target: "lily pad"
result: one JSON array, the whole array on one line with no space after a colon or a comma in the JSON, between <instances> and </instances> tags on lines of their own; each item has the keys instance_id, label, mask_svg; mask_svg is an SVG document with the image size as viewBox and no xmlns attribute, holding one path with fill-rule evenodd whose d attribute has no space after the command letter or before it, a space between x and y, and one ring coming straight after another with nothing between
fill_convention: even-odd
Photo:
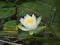
<instances>
[{"instance_id":1,"label":"lily pad","mask_svg":"<svg viewBox=\"0 0 60 45\"><path fill-rule=\"evenodd\" d=\"M9 21L4 24L3 29L7 31L16 31L16 20L11 20L13 21Z\"/></svg>"},{"instance_id":2,"label":"lily pad","mask_svg":"<svg viewBox=\"0 0 60 45\"><path fill-rule=\"evenodd\" d=\"M16 11L15 8L1 8L0 11L0 19L3 18L1 19L5 18L10 17L14 15Z\"/></svg>"},{"instance_id":3,"label":"lily pad","mask_svg":"<svg viewBox=\"0 0 60 45\"><path fill-rule=\"evenodd\" d=\"M38 16L42 15L43 16L48 16L49 14L49 16L54 13L54 7L53 7L50 5L45 5L45 3L39 2L27 2L29 3L25 3L21 5L16 6L18 7L18 16L23 16L27 14L27 13L30 14L34 13L38 15Z\"/></svg>"},{"instance_id":4,"label":"lily pad","mask_svg":"<svg viewBox=\"0 0 60 45\"><path fill-rule=\"evenodd\" d=\"M36 34L44 30L47 26L41 26L39 27L35 30L34 31L35 35Z\"/></svg>"},{"instance_id":5,"label":"lily pad","mask_svg":"<svg viewBox=\"0 0 60 45\"><path fill-rule=\"evenodd\" d=\"M30 36L28 31L25 31L19 30L18 33L20 39L22 39L26 38Z\"/></svg>"}]
</instances>

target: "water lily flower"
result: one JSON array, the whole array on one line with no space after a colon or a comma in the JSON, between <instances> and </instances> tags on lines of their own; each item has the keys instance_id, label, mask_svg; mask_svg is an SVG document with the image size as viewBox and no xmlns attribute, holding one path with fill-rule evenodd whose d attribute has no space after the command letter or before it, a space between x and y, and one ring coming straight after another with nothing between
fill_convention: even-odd
<instances>
[{"instance_id":1,"label":"water lily flower","mask_svg":"<svg viewBox=\"0 0 60 45\"><path fill-rule=\"evenodd\" d=\"M29 31L30 36L31 35L35 32L34 31L38 26L41 21L41 16L36 19L36 17L33 13L32 15L33 16L31 16L27 14L26 15L25 17L20 19L20 22L25 26L18 26L21 30L25 31Z\"/></svg>"}]
</instances>

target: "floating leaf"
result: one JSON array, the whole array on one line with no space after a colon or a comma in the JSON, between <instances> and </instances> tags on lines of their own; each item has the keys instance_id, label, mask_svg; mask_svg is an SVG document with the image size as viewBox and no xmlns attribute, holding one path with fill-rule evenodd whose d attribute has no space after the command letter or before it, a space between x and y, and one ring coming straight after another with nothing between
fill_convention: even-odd
<instances>
[{"instance_id":1,"label":"floating leaf","mask_svg":"<svg viewBox=\"0 0 60 45\"><path fill-rule=\"evenodd\" d=\"M42 2L46 4L47 5L52 5L53 6L55 2L55 0L39 0Z\"/></svg>"},{"instance_id":2,"label":"floating leaf","mask_svg":"<svg viewBox=\"0 0 60 45\"><path fill-rule=\"evenodd\" d=\"M44 30L47 26L42 26L38 27L35 31L34 29L34 33L38 33Z\"/></svg>"},{"instance_id":3,"label":"floating leaf","mask_svg":"<svg viewBox=\"0 0 60 45\"><path fill-rule=\"evenodd\" d=\"M38 15L47 16L49 15L49 17L52 13L53 15L54 9L53 7L49 5L45 5L45 3L39 2L27 2L29 3L25 3L21 5L18 5L18 12L19 14L17 15L22 15L20 16L25 15L28 13L29 14L34 13Z\"/></svg>"},{"instance_id":4,"label":"floating leaf","mask_svg":"<svg viewBox=\"0 0 60 45\"><path fill-rule=\"evenodd\" d=\"M19 37L19 38L24 39L22 38L27 38L29 36L29 32L28 31L24 31L20 30L18 31Z\"/></svg>"},{"instance_id":5,"label":"floating leaf","mask_svg":"<svg viewBox=\"0 0 60 45\"><path fill-rule=\"evenodd\" d=\"M5 23L3 29L9 31L9 30L12 31L16 31L16 20L11 20L13 21L9 21Z\"/></svg>"},{"instance_id":6,"label":"floating leaf","mask_svg":"<svg viewBox=\"0 0 60 45\"><path fill-rule=\"evenodd\" d=\"M16 8L1 8L0 11L0 18L5 18L10 17L14 15L16 10L14 9Z\"/></svg>"}]
</instances>

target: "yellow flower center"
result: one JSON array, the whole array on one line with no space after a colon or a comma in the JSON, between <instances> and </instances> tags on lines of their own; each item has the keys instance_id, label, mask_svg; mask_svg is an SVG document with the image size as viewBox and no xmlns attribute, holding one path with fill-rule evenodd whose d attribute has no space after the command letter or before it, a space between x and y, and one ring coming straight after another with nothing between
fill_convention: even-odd
<instances>
[{"instance_id":1,"label":"yellow flower center","mask_svg":"<svg viewBox=\"0 0 60 45\"><path fill-rule=\"evenodd\" d=\"M35 21L33 20L35 19L31 18L26 20L27 24L29 24Z\"/></svg>"}]
</instances>

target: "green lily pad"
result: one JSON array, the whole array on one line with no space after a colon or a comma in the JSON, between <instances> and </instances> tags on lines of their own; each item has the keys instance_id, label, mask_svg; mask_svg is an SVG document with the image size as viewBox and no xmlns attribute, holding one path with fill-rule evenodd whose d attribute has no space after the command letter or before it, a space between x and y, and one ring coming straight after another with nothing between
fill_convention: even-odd
<instances>
[{"instance_id":1,"label":"green lily pad","mask_svg":"<svg viewBox=\"0 0 60 45\"><path fill-rule=\"evenodd\" d=\"M5 18L10 17L14 15L16 11L15 8L1 8L0 11L0 19L3 18Z\"/></svg>"},{"instance_id":2,"label":"green lily pad","mask_svg":"<svg viewBox=\"0 0 60 45\"><path fill-rule=\"evenodd\" d=\"M33 14L34 13L38 15L38 16L42 15L43 16L48 16L49 14L49 17L52 13L53 15L54 9L51 5L45 5L45 3L39 2L27 2L29 3L25 3L21 5L18 5L18 16L24 16L28 13L29 14Z\"/></svg>"},{"instance_id":3,"label":"green lily pad","mask_svg":"<svg viewBox=\"0 0 60 45\"><path fill-rule=\"evenodd\" d=\"M3 29L8 31L12 31L16 30L16 20L11 20L13 21L9 21L4 24Z\"/></svg>"},{"instance_id":4,"label":"green lily pad","mask_svg":"<svg viewBox=\"0 0 60 45\"><path fill-rule=\"evenodd\" d=\"M28 31L25 31L19 30L18 33L20 39L23 39L28 37L29 36L30 36Z\"/></svg>"},{"instance_id":5,"label":"green lily pad","mask_svg":"<svg viewBox=\"0 0 60 45\"><path fill-rule=\"evenodd\" d=\"M39 27L35 30L34 31L35 35L36 34L44 30L47 26L41 26Z\"/></svg>"}]
</instances>

